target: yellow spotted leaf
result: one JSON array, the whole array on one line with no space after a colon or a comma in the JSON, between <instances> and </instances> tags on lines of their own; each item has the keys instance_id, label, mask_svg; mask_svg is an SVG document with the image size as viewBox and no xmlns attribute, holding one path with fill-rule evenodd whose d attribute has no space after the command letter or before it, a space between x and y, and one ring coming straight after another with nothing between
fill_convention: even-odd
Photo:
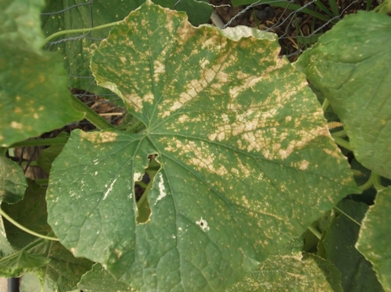
<instances>
[{"instance_id":1,"label":"yellow spotted leaf","mask_svg":"<svg viewBox=\"0 0 391 292\"><path fill-rule=\"evenodd\" d=\"M239 281L277 248L294 236L299 236L308 226L347 194L357 191L347 162L331 138L316 97L307 86L305 76L295 71L287 59L278 57L280 49L276 35L244 27L221 30L206 24L195 29L187 20L185 14L162 8L148 1L112 29L108 38L103 41L92 57L91 68L98 84L111 90L123 99L129 111L146 126L137 135L126 132L91 132L74 131L64 149L53 164L47 198L50 224L62 243L74 254L98 262L119 280L138 290L159 291L221 291ZM142 223L137 218L140 212L136 204L135 182L141 181L152 154L160 165L147 193L150 214Z\"/></svg>"}]
</instances>

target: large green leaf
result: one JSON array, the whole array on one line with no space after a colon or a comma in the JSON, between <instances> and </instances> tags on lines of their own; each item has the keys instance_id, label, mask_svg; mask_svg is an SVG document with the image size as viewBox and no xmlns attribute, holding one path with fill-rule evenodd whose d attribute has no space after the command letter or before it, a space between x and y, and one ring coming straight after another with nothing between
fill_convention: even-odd
<instances>
[{"instance_id":1,"label":"large green leaf","mask_svg":"<svg viewBox=\"0 0 391 292\"><path fill-rule=\"evenodd\" d=\"M67 80L66 73L62 66L63 62L59 55L42 52L40 48L43 44L43 35L40 29L39 15L40 9L43 5L43 0L28 1L16 0L3 0L0 15L1 26L0 33L0 145L6 147L15 142L23 140L63 126L67 123L83 118L83 114L73 109L69 97L69 93L66 86Z\"/></svg>"},{"instance_id":2,"label":"large green leaf","mask_svg":"<svg viewBox=\"0 0 391 292\"><path fill-rule=\"evenodd\" d=\"M366 167L387 178L391 178L391 144L389 140L391 133L391 100L390 95L391 73L387 65L391 62L391 20L388 16L370 12L359 11L357 14L346 17L321 37L316 45L301 56L296 64L298 68L304 72L311 83L327 97L343 124L357 160Z\"/></svg>"},{"instance_id":3,"label":"large green leaf","mask_svg":"<svg viewBox=\"0 0 391 292\"><path fill-rule=\"evenodd\" d=\"M17 163L12 161L6 157L0 156L0 204L3 200L8 203L15 203L23 198L27 185L26 179L23 170Z\"/></svg>"},{"instance_id":4,"label":"large green leaf","mask_svg":"<svg viewBox=\"0 0 391 292\"><path fill-rule=\"evenodd\" d=\"M381 286L378 281L370 263L360 254L354 246L355 245L360 227L357 223L361 222L368 208L367 205L351 200L344 200L338 204L338 208L351 217L350 219L345 215L340 213L334 218L329 227L322 237L321 243L319 245L319 255L333 263L340 271L342 275L342 286L345 291L383 291ZM352 221L352 218L357 222Z\"/></svg>"},{"instance_id":5,"label":"large green leaf","mask_svg":"<svg viewBox=\"0 0 391 292\"><path fill-rule=\"evenodd\" d=\"M47 0L47 5L42 16L43 27L46 37L59 31L93 27L121 20L133 10L140 6L146 0L134 0L130 1L116 0L96 0L91 3L83 0ZM68 71L69 79L69 87L83 89L92 92L110 96L111 92L105 91L95 85L94 79L89 68L89 60L92 52L97 46L103 38L107 37L111 27L107 28L78 34L71 33L60 37L52 41L47 45L47 49L61 51L65 57L65 65ZM195 25L208 22L212 9L213 8L202 1L190 0L183 1L161 0L156 0L155 2L165 7L174 8L174 4L178 2L175 9L188 12L190 21Z\"/></svg>"},{"instance_id":6,"label":"large green leaf","mask_svg":"<svg viewBox=\"0 0 391 292\"><path fill-rule=\"evenodd\" d=\"M82 256L101 263L115 277L139 290L220 291L238 281L277 247L294 236L299 236L308 226L348 193L357 191L346 160L332 141L318 102L308 87L304 76L296 71L287 60L278 56L280 50L276 35L244 27L222 30L206 25L196 29L188 23L183 14L161 8L148 1L112 30L108 39L102 42L92 59L92 69L98 82L123 98L130 112L144 123L145 130L137 134L122 132L91 132L73 131L63 151L53 163L47 198L50 224L61 241L76 256ZM135 202L134 183L142 178L150 154L156 154L160 169L154 178L148 197L151 214L145 223L137 223L138 210Z\"/></svg>"},{"instance_id":7,"label":"large green leaf","mask_svg":"<svg viewBox=\"0 0 391 292\"><path fill-rule=\"evenodd\" d=\"M385 291L391 291L391 244L390 246L391 238L391 226L389 222L389 219L391 211L391 186L386 189L378 192L375 202L375 205L370 207L362 222L362 225L356 245L357 249L373 264L373 268L376 272L377 276Z\"/></svg>"}]
</instances>

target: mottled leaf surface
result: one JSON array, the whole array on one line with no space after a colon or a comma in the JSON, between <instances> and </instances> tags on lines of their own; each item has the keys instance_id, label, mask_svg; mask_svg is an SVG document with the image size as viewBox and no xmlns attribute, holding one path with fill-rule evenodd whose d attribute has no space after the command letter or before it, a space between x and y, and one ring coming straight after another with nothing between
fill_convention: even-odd
<instances>
[{"instance_id":1,"label":"mottled leaf surface","mask_svg":"<svg viewBox=\"0 0 391 292\"><path fill-rule=\"evenodd\" d=\"M324 273L319 267L314 259L317 256L309 255L304 258L300 251L297 255L288 255L270 256L260 267L257 271L252 272L250 276L245 278L245 280L240 282L228 291L231 292L264 292L262 291L278 292L287 291L285 292L295 291L299 292L316 291L328 292L343 291L339 285L340 290L334 290L330 283L328 282Z\"/></svg>"},{"instance_id":2,"label":"mottled leaf surface","mask_svg":"<svg viewBox=\"0 0 391 292\"><path fill-rule=\"evenodd\" d=\"M79 0L49 0L42 16L43 28L46 36L62 30L68 30L93 27L121 20L127 16L130 12L138 7L146 1L144 0L134 0L130 1L116 0L96 0L91 2ZM71 88L75 88L82 89L108 96L112 93L97 86L91 73L89 66L89 60L94 49L98 46L102 39L106 38L111 27L103 29L82 33L63 35L49 42L45 49L60 51L64 56L65 66L68 71L68 83ZM192 0L181 1L161 0L155 0L154 2L169 8L174 8L174 4L178 2L175 9L187 12L191 22L195 25L208 22L212 11L212 7L200 1Z\"/></svg>"},{"instance_id":3,"label":"mottled leaf surface","mask_svg":"<svg viewBox=\"0 0 391 292\"><path fill-rule=\"evenodd\" d=\"M253 292L274 291L279 292L284 291L288 292L293 291L319 291L342 292L342 288L340 285L340 274L336 268L331 266L328 262L312 254L303 254L302 250L303 244L301 239L293 239L266 260L255 270L248 274L243 280L236 284L226 292Z\"/></svg>"},{"instance_id":4,"label":"mottled leaf surface","mask_svg":"<svg viewBox=\"0 0 391 292\"><path fill-rule=\"evenodd\" d=\"M112 30L108 39L103 41L93 57L91 67L99 84L108 88L122 97L129 111L145 125L145 130L137 134L122 132L86 133L74 130L64 149L53 164L47 196L50 224L61 241L73 254L99 262L118 279L140 290L220 291L238 281L278 246L284 243L294 235L298 236L316 219L343 197L356 190L347 162L331 139L316 98L309 89L303 75L294 70L287 60L277 57L280 49L275 35L244 27L222 31L207 25L196 29L187 22L184 15L147 2ZM151 213L149 218L144 224L137 224L137 209L134 196L134 183L142 178L150 154L156 154L161 167L154 179L148 197Z\"/></svg>"},{"instance_id":5,"label":"mottled leaf surface","mask_svg":"<svg viewBox=\"0 0 391 292\"><path fill-rule=\"evenodd\" d=\"M384 291L377 279L370 262L365 259L356 249L355 245L360 227L344 214L338 213L330 224L330 226L323 236L320 244L318 254L325 259L333 263L338 268L342 275L341 282L344 291ZM351 200L345 200L338 203L338 208L359 223L364 216L368 208L367 205Z\"/></svg>"},{"instance_id":6,"label":"mottled leaf surface","mask_svg":"<svg viewBox=\"0 0 391 292\"><path fill-rule=\"evenodd\" d=\"M391 178L391 144L389 140L391 133L391 100L390 96L391 72L387 66L391 61L391 20L389 16L371 12L360 11L356 14L347 16L329 31L319 38L319 42L311 49L306 51L299 59L296 64L297 68L304 72L312 85L322 92L328 99L341 120L348 135L350 144L358 161L366 167L387 178Z\"/></svg>"},{"instance_id":7,"label":"mottled leaf surface","mask_svg":"<svg viewBox=\"0 0 391 292\"><path fill-rule=\"evenodd\" d=\"M15 203L23 198L27 185L26 179L23 170L17 163L12 161L6 157L0 156L0 202Z\"/></svg>"},{"instance_id":8,"label":"mottled leaf surface","mask_svg":"<svg viewBox=\"0 0 391 292\"><path fill-rule=\"evenodd\" d=\"M44 41L40 26L39 15L44 1L35 0L35 1L7 0L2 2L2 8L0 12L0 20L2 24L0 32L0 145L5 147L17 142L63 126L67 123L80 119L84 116L72 107L70 102L66 75L61 57L55 54L42 52L41 47Z\"/></svg>"},{"instance_id":9,"label":"mottled leaf surface","mask_svg":"<svg viewBox=\"0 0 391 292\"><path fill-rule=\"evenodd\" d=\"M389 222L391 210L391 188L389 187L386 189L378 192L374 205L370 207L362 222L362 225L356 245L357 249L373 264L373 268L376 272L377 276L385 291L391 291L391 226Z\"/></svg>"}]
</instances>

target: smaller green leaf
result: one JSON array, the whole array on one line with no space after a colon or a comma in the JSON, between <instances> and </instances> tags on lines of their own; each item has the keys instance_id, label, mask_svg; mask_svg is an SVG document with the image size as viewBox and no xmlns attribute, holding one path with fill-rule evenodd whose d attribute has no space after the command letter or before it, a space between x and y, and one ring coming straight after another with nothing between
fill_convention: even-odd
<instances>
[{"instance_id":1,"label":"smaller green leaf","mask_svg":"<svg viewBox=\"0 0 391 292\"><path fill-rule=\"evenodd\" d=\"M2 208L10 217L23 226L40 234L46 235L50 233L51 229L47 222L47 215L45 197L45 189L42 188L33 181L29 180L28 185L23 200L19 201L18 203L9 205L7 204L3 204ZM4 223L8 241L15 247L22 248L37 239L35 236L28 234L6 220Z\"/></svg>"},{"instance_id":2,"label":"smaller green leaf","mask_svg":"<svg viewBox=\"0 0 391 292\"><path fill-rule=\"evenodd\" d=\"M305 292L310 291L325 291L336 292L343 291L340 285L340 276L335 268L330 270L330 265L320 258L314 255L308 254L304 256L297 246L292 245L290 249L287 245L286 250L271 256L259 266L257 270L252 272L242 281L234 285L228 292L242 292L246 291L251 292L257 291L261 292L266 291L270 292L291 291L301 291ZM318 263L321 263L322 267L326 272L321 269Z\"/></svg>"},{"instance_id":3,"label":"smaller green leaf","mask_svg":"<svg viewBox=\"0 0 391 292\"><path fill-rule=\"evenodd\" d=\"M54 292L54 290L53 290L48 287L46 281L43 286L42 286L40 278L36 275L32 273L27 273L21 277L20 284L20 292Z\"/></svg>"},{"instance_id":4,"label":"smaller green leaf","mask_svg":"<svg viewBox=\"0 0 391 292\"><path fill-rule=\"evenodd\" d=\"M42 243L29 250L30 254L22 256L27 257L39 258L43 257L48 260L40 266L39 271L35 265L33 269L21 270L22 272L31 271L41 279L41 283L46 283L54 290L59 289L59 291L67 291L75 289L77 284L84 273L91 269L92 262L81 258L76 258L58 242L54 242L42 241ZM45 197L46 189L40 187L33 181L29 181L29 185L27 189L23 200L15 204L10 205L4 204L3 208L6 212L9 215L19 223L29 229L45 235L50 233L51 229L47 222L47 214ZM13 225L6 221L5 226L8 239L11 244L23 250L29 245L33 244L36 237L26 233Z\"/></svg>"},{"instance_id":5,"label":"smaller green leaf","mask_svg":"<svg viewBox=\"0 0 391 292\"><path fill-rule=\"evenodd\" d=\"M62 150L64 146L65 145L59 144L55 144L43 150L42 150L37 161L37 165L39 166L48 173L50 173L51 166L56 157L57 157ZM68 137L69 135L68 133L62 132L64 133L60 133L57 137Z\"/></svg>"},{"instance_id":6,"label":"smaller green leaf","mask_svg":"<svg viewBox=\"0 0 391 292\"><path fill-rule=\"evenodd\" d=\"M319 245L318 255L331 262L338 268L342 275L342 286L344 290L352 292L357 291L382 291L381 287L372 268L371 263L366 260L357 250L354 246L356 242L360 226L345 215L340 213L337 213L326 232L325 232ZM350 200L343 200L336 206L357 222L361 222L368 208L367 205Z\"/></svg>"},{"instance_id":7,"label":"smaller green leaf","mask_svg":"<svg viewBox=\"0 0 391 292\"><path fill-rule=\"evenodd\" d=\"M68 291L73 290L77 288L77 284L80 280L83 275L92 268L93 263L90 261L83 258L76 258L64 247L58 242L54 242L51 246L48 254L51 261L45 268L43 271L44 280L48 282L50 287L57 291Z\"/></svg>"},{"instance_id":8,"label":"smaller green leaf","mask_svg":"<svg viewBox=\"0 0 391 292\"><path fill-rule=\"evenodd\" d=\"M33 271L40 267L46 265L51 260L44 256L30 253L27 250L23 249L10 255L0 258L0 276L11 278L12 277L18 277L24 273L28 271Z\"/></svg>"},{"instance_id":9,"label":"smaller green leaf","mask_svg":"<svg viewBox=\"0 0 391 292\"><path fill-rule=\"evenodd\" d=\"M4 201L8 203L15 203L23 199L24 194L27 187L26 179L22 169L17 163L12 161L5 157L0 156L0 202Z\"/></svg>"},{"instance_id":10,"label":"smaller green leaf","mask_svg":"<svg viewBox=\"0 0 391 292\"><path fill-rule=\"evenodd\" d=\"M79 284L78 283L78 288L85 292L97 292L95 291L104 292L120 291L122 292L133 291L131 292L138 291L123 283L116 281L114 277L108 272L99 264L95 264L92 269L83 275Z\"/></svg>"},{"instance_id":11,"label":"smaller green leaf","mask_svg":"<svg viewBox=\"0 0 391 292\"><path fill-rule=\"evenodd\" d=\"M376 272L377 276L385 291L391 291L391 224L390 226L389 221L391 210L391 187L390 187L378 192L374 205L370 207L362 222L362 226L360 231L358 240L356 244L357 249L373 264L373 268Z\"/></svg>"},{"instance_id":12,"label":"smaller green leaf","mask_svg":"<svg viewBox=\"0 0 391 292\"><path fill-rule=\"evenodd\" d=\"M8 241L6 237L5 230L3 224L3 220L1 216L0 218L0 257L3 257L9 254L13 253L14 250Z\"/></svg>"},{"instance_id":13,"label":"smaller green leaf","mask_svg":"<svg viewBox=\"0 0 391 292\"><path fill-rule=\"evenodd\" d=\"M213 6L209 5L207 0L191 0L189 1L176 1L178 2L176 6L175 7L176 10L181 11L185 11L188 16L189 20L193 25L197 26L206 23L208 23L210 16L213 10ZM160 2L158 1L154 1L158 4ZM164 6L170 8L172 7L166 6Z\"/></svg>"}]
</instances>

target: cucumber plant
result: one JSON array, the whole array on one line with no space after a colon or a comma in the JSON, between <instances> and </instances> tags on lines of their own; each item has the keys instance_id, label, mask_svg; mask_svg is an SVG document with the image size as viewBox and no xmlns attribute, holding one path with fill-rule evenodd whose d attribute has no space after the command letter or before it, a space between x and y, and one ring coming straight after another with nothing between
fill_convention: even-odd
<instances>
[{"instance_id":1,"label":"cucumber plant","mask_svg":"<svg viewBox=\"0 0 391 292\"><path fill-rule=\"evenodd\" d=\"M389 239L389 224L385 224L390 207L389 122L391 107L388 99L390 74L383 64L389 59L390 21L388 16L375 13L359 13L340 22L294 64L278 55L280 49L276 35L245 27L218 29L207 24L195 27L188 22L186 14L156 5L148 0L123 19L97 26L94 30L111 28L107 37L97 46L90 45L77 54L77 61L68 58L80 48L61 47L67 69L75 65L92 74L98 86L119 96L128 112L127 122L117 128L109 124L67 91L67 73L60 55L42 49L49 39L73 32L50 32L50 19L43 23L45 32L56 33L45 39L41 30L40 13L44 1L7 0L4 11L0 12L4 24L0 31L1 101L0 145L2 218L0 274L7 277L23 276L22 283L35 283L50 291L114 291L279 291L293 287L299 291L307 291L311 286L323 291L339 291L363 288L363 282L376 290L390 290L389 268L385 259L390 256ZM35 181L26 180L21 167L7 157L14 147L50 144L55 155L47 155L49 178L47 188ZM100 130L89 132L79 130L51 139L28 139L85 117ZM378 191L374 206L369 207L362 202L363 194L374 185ZM329 103L340 120L330 124L324 117ZM368 181L359 186L353 175L365 176L365 170L371 171ZM353 170L343 153L354 153L349 162L355 161L360 170ZM343 130L331 133L332 125L343 126ZM350 256L341 262L342 253Z\"/></svg>"}]
</instances>

